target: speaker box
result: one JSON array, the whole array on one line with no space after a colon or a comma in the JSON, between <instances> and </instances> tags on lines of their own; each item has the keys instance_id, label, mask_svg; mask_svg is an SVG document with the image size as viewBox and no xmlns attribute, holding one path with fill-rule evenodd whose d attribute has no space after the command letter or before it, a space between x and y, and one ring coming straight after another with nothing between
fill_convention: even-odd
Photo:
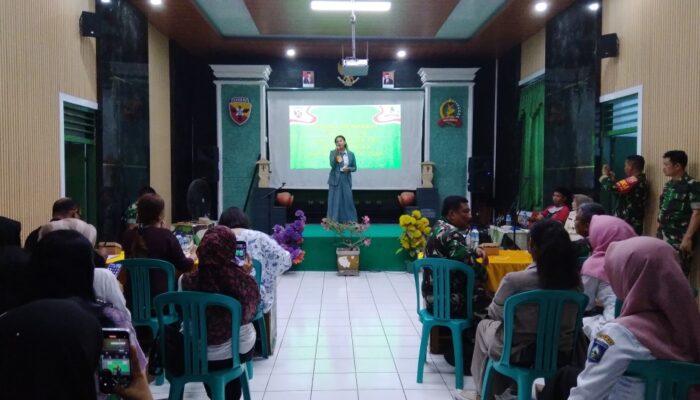
<instances>
[{"instance_id":1,"label":"speaker box","mask_svg":"<svg viewBox=\"0 0 700 400\"><path fill-rule=\"evenodd\" d=\"M99 19L96 13L92 12L84 11L81 14L79 21L79 27L81 36L88 37L94 37L96 38L100 36L100 30Z\"/></svg>"},{"instance_id":2,"label":"speaker box","mask_svg":"<svg viewBox=\"0 0 700 400\"><path fill-rule=\"evenodd\" d=\"M493 177L492 163L489 157L480 156L470 157L468 164L468 191L473 194L492 194Z\"/></svg>"},{"instance_id":3,"label":"speaker box","mask_svg":"<svg viewBox=\"0 0 700 400\"><path fill-rule=\"evenodd\" d=\"M599 40L598 47L598 53L600 58L618 57L619 51L619 41L618 37L616 33L612 33L610 34L602 35Z\"/></svg>"}]
</instances>

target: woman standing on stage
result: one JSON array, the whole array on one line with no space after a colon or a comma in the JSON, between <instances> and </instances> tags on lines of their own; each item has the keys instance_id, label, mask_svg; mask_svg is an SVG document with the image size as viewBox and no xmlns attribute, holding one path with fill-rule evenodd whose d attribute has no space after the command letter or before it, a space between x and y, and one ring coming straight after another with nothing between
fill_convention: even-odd
<instances>
[{"instance_id":1,"label":"woman standing on stage","mask_svg":"<svg viewBox=\"0 0 700 400\"><path fill-rule=\"evenodd\" d=\"M354 153L348 150L345 137L341 135L335 137L336 150L331 150L329 157L331 169L328 181L329 188L328 197L328 206L327 217L338 222L353 222L357 221L357 215L353 200L352 191L352 180L351 173L356 171L356 163Z\"/></svg>"}]
</instances>

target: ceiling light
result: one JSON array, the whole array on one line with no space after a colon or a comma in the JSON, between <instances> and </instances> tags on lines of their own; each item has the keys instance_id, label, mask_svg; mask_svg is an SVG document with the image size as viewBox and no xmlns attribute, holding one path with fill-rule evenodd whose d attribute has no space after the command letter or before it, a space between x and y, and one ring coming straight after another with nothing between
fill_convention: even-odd
<instances>
[{"instance_id":1,"label":"ceiling light","mask_svg":"<svg viewBox=\"0 0 700 400\"><path fill-rule=\"evenodd\" d=\"M594 2L590 4L589 3L588 7L591 11L595 11L599 10L600 6L601 5L597 2Z\"/></svg>"},{"instance_id":2,"label":"ceiling light","mask_svg":"<svg viewBox=\"0 0 700 400\"><path fill-rule=\"evenodd\" d=\"M287 49L286 52L287 57L295 57L296 53L295 49L289 48L291 49Z\"/></svg>"},{"instance_id":3,"label":"ceiling light","mask_svg":"<svg viewBox=\"0 0 700 400\"><path fill-rule=\"evenodd\" d=\"M101 0L101 3L106 4L111 3L111 0Z\"/></svg>"},{"instance_id":4,"label":"ceiling light","mask_svg":"<svg viewBox=\"0 0 700 400\"><path fill-rule=\"evenodd\" d=\"M539 12L543 12L547 10L548 6L548 3L546 2L543 1L536 3L534 7L535 11Z\"/></svg>"},{"instance_id":5,"label":"ceiling light","mask_svg":"<svg viewBox=\"0 0 700 400\"><path fill-rule=\"evenodd\" d=\"M151 5L155 6L159 6L163 4L163 0L150 0Z\"/></svg>"},{"instance_id":6,"label":"ceiling light","mask_svg":"<svg viewBox=\"0 0 700 400\"><path fill-rule=\"evenodd\" d=\"M396 54L397 57L400 58L405 58L407 54L408 53L404 50L399 50Z\"/></svg>"},{"instance_id":7,"label":"ceiling light","mask_svg":"<svg viewBox=\"0 0 700 400\"><path fill-rule=\"evenodd\" d=\"M352 1L311 1L310 5L312 10L319 11L360 11L381 12L385 12L391 10L391 2L385 1L360 1L356 2Z\"/></svg>"}]
</instances>

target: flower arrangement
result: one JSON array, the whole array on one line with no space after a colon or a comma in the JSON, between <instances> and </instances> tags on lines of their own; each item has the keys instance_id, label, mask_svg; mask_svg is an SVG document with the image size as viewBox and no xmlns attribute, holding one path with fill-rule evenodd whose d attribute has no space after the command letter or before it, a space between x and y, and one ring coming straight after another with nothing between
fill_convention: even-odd
<instances>
[{"instance_id":1,"label":"flower arrangement","mask_svg":"<svg viewBox=\"0 0 700 400\"><path fill-rule=\"evenodd\" d=\"M399 219L399 225L404 231L399 237L399 239L401 246L396 252L397 254L403 251L407 252L410 258L415 259L421 251L423 252L427 243L427 239L430 234L431 230L428 219L422 216L419 210L415 210L410 214L404 214Z\"/></svg>"},{"instance_id":2,"label":"flower arrangement","mask_svg":"<svg viewBox=\"0 0 700 400\"><path fill-rule=\"evenodd\" d=\"M355 250L359 249L360 245L366 247L371 245L371 240L365 233L370 226L370 218L366 215L362 217L361 222L354 222L356 221L341 223L329 218L323 218L321 222L322 228L327 231L333 231L336 235L341 245L345 248Z\"/></svg>"},{"instance_id":3,"label":"flower arrangement","mask_svg":"<svg viewBox=\"0 0 700 400\"><path fill-rule=\"evenodd\" d=\"M276 225L273 228L273 232L272 237L286 250L290 253L294 265L300 264L304 258L305 252L300 248L304 240L302 235L305 227L306 218L304 212L298 209L295 213L296 220L292 223L284 225L286 226Z\"/></svg>"}]
</instances>

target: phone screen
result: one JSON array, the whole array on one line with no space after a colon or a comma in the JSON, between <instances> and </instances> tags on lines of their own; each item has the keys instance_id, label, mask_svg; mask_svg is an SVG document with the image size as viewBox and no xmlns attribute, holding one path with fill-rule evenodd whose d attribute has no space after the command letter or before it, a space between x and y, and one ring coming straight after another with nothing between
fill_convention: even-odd
<instances>
[{"instance_id":1,"label":"phone screen","mask_svg":"<svg viewBox=\"0 0 700 400\"><path fill-rule=\"evenodd\" d=\"M235 263L240 266L242 266L245 262L247 250L247 245L245 241L237 241L236 244L236 248L234 258Z\"/></svg>"},{"instance_id":2,"label":"phone screen","mask_svg":"<svg viewBox=\"0 0 700 400\"><path fill-rule=\"evenodd\" d=\"M100 390L105 393L111 393L115 385L128 386L131 379L130 346L128 331L123 329L103 329L103 342L102 351L100 357Z\"/></svg>"}]
</instances>

